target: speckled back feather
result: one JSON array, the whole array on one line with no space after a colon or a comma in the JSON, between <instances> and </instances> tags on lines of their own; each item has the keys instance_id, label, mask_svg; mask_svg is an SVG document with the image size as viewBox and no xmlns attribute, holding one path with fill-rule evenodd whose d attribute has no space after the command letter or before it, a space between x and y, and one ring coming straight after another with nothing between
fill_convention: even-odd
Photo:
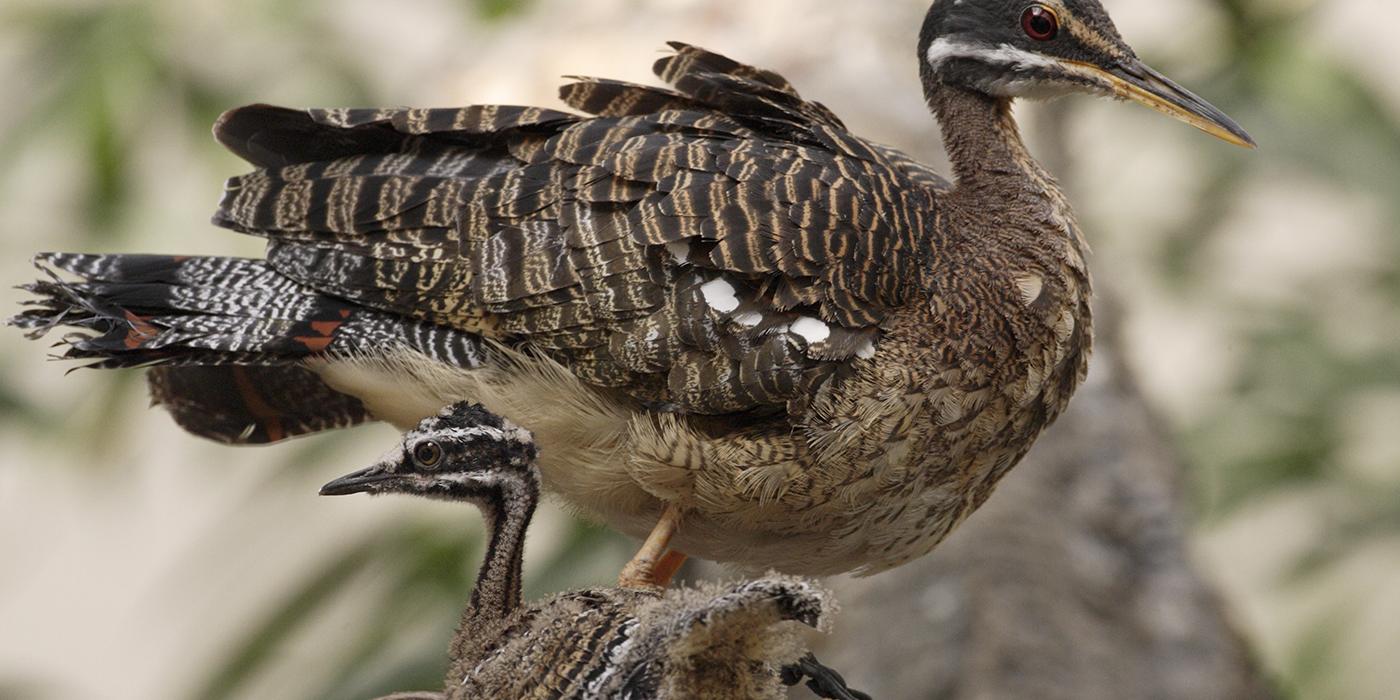
<instances>
[{"instance_id":1,"label":"speckled back feather","mask_svg":"<svg viewBox=\"0 0 1400 700\"><path fill-rule=\"evenodd\" d=\"M454 641L444 700L476 698L551 698L563 700L722 698L772 699L788 697L778 671L800 658L807 646L799 632L803 626L826 627L833 605L827 592L800 579L773 576L732 584L708 584L665 592L612 588L588 589L560 594L525 606L506 618L462 627Z\"/></svg>"}]
</instances>

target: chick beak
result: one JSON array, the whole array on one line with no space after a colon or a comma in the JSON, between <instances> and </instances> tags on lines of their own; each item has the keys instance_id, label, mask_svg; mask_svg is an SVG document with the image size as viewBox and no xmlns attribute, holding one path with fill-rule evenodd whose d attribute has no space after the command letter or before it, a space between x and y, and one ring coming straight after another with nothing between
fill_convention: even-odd
<instances>
[{"instance_id":1,"label":"chick beak","mask_svg":"<svg viewBox=\"0 0 1400 700\"><path fill-rule=\"evenodd\" d=\"M330 496L346 495L371 491L376 484L395 479L397 475L387 470L384 465L378 464L341 477L327 483L320 488L319 495Z\"/></svg>"},{"instance_id":2,"label":"chick beak","mask_svg":"<svg viewBox=\"0 0 1400 700\"><path fill-rule=\"evenodd\" d=\"M1128 58L1107 69L1086 62L1070 61L1075 68L1088 71L1109 84L1117 97L1137 102L1175 118L1227 142L1250 149L1256 148L1257 144L1242 127L1221 111L1201 98L1135 58Z\"/></svg>"}]
</instances>

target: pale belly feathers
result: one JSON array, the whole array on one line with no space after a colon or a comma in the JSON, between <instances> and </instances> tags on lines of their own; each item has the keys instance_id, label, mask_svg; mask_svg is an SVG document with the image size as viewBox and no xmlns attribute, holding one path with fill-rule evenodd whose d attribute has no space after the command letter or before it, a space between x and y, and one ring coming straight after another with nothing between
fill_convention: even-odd
<instances>
[{"instance_id":1,"label":"pale belly feathers","mask_svg":"<svg viewBox=\"0 0 1400 700\"><path fill-rule=\"evenodd\" d=\"M817 392L803 418L780 431L742 428L704 434L678 415L653 413L585 384L562 365L547 359L502 350L486 367L465 371L410 354L310 365L334 389L359 398L375 416L404 430L448 404L469 398L531 430L536 437L546 492L557 495L568 509L636 537L644 537L655 523L665 500L682 504L686 516L671 546L689 554L753 571L772 569L798 575L879 572L927 553L983 501L999 478L1018 461L1045 421L1044 402L1060 403L1064 397L1045 395L1056 373L1079 370L1063 341L1044 356L1049 366L1029 367L1021 380L1000 391L963 391L957 372L940 371L917 343L900 342L900 324L893 325L873 358L856 361L854 374Z\"/></svg>"}]
</instances>

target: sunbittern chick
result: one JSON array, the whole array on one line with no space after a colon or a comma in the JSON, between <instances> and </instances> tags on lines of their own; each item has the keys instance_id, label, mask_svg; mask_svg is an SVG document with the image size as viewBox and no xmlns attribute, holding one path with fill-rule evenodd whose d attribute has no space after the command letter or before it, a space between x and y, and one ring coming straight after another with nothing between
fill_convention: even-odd
<instances>
[{"instance_id":1,"label":"sunbittern chick","mask_svg":"<svg viewBox=\"0 0 1400 700\"><path fill-rule=\"evenodd\" d=\"M215 223L270 240L266 261L205 257L53 255L41 260L84 279L33 284L41 299L16 323L39 331L63 323L89 331L66 337L69 355L108 367L152 365L152 392L188 430L232 443L264 442L377 418L406 428L458 399L472 399L532 430L541 443L543 484L579 509L635 536L653 535L624 579L643 584L665 578L654 569L667 547L720 561L805 575L880 571L926 553L979 505L1063 409L1085 374L1091 347L1090 282L1084 241L1063 193L1023 145L1010 106L1015 98L1077 92L1136 100L1234 143L1249 145L1248 135L1219 111L1145 66L1121 38L1098 0L939 0L930 7L918 44L923 90L941 127L957 180L953 184L902 154L861 138L779 76L682 43L655 68L674 90L587 78L563 87L563 100L592 117L538 108L482 106L442 110L290 110L258 105L229 112L215 128L220 140L259 169L230 182Z\"/></svg>"},{"instance_id":2,"label":"sunbittern chick","mask_svg":"<svg viewBox=\"0 0 1400 700\"><path fill-rule=\"evenodd\" d=\"M785 698L784 687L807 674L824 697L855 698L841 680L807 655L791 621L817 627L830 605L824 591L797 578L771 577L731 585L666 591L620 588L579 590L521 605L521 566L525 535L540 494L531 433L473 404L459 403L418 424L378 464L325 484L321 494L404 493L475 504L483 512L490 538L480 573L450 650L451 668L443 693L398 694L390 697L447 700L471 698Z\"/></svg>"}]
</instances>

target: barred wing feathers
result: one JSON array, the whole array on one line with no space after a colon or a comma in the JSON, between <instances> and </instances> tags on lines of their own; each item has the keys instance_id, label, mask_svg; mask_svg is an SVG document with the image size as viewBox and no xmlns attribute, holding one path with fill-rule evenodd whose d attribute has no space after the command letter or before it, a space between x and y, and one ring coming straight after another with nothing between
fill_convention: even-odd
<instances>
[{"instance_id":1,"label":"barred wing feathers","mask_svg":"<svg viewBox=\"0 0 1400 700\"><path fill-rule=\"evenodd\" d=\"M265 261L232 258L137 255L43 254L35 262L49 277L26 287L38 297L12 323L38 336L59 325L80 329L62 338L62 359L92 360L92 366L108 368L154 366L148 377L153 400L165 406L181 426L198 435L228 443L273 443L288 437L361 423L371 418L359 400L334 391L302 363L311 358L366 356L388 347L405 347L448 364L472 368L486 360L479 336L360 306L320 293L273 270ZM80 278L67 282L59 273Z\"/></svg>"},{"instance_id":2,"label":"barred wing feathers","mask_svg":"<svg viewBox=\"0 0 1400 700\"><path fill-rule=\"evenodd\" d=\"M216 125L217 138L258 169L230 180L213 222L269 240L266 260L52 257L47 263L83 278L79 283L42 282L34 289L45 298L20 323L83 326L93 333L70 343L69 354L112 366L147 364L289 367L319 354L403 344L468 368L481 360L481 339L545 351L594 385L617 388L658 409L703 414L798 412L817 388L875 350L882 320L911 297L919 278L914 250L929 245L936 195L946 184L902 155L854 137L826 107L804 100L782 77L683 43L654 67L671 88L580 78L560 90L565 103L593 117L533 107L479 106L456 109L292 110L258 104L229 112ZM311 334L339 322L333 338Z\"/></svg>"},{"instance_id":3,"label":"barred wing feathers","mask_svg":"<svg viewBox=\"0 0 1400 700\"><path fill-rule=\"evenodd\" d=\"M725 413L788 404L874 346L882 319L907 297L918 272L909 268L930 224L938 181L909 168L906 158L850 135L827 108L802 99L782 77L685 44L672 44L677 53L657 61L656 70L674 89L582 78L561 88L564 102L595 117L524 107L313 111L296 115L262 105L235 112L220 123L220 139L263 169L231 181L215 222L270 239L268 265L304 285L359 304L552 352L593 383L630 390L644 399L696 413Z\"/></svg>"}]
</instances>

